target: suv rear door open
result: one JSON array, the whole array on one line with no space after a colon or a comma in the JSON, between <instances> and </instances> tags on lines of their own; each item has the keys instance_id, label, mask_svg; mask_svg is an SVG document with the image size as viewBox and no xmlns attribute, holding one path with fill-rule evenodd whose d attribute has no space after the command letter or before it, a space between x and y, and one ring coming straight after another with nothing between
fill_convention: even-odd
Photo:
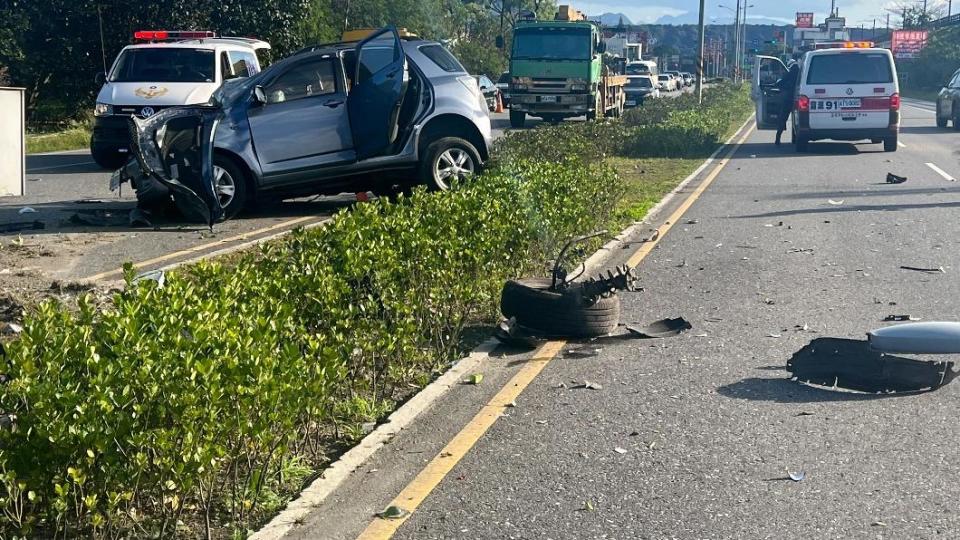
<instances>
[{"instance_id":1,"label":"suv rear door open","mask_svg":"<svg viewBox=\"0 0 960 540\"><path fill-rule=\"evenodd\" d=\"M361 160L383 154L396 140L398 132L398 119L409 78L407 62L398 33L392 25L372 35L356 46L356 59L352 88L347 101L349 116L357 158Z\"/></svg>"},{"instance_id":2,"label":"suv rear door open","mask_svg":"<svg viewBox=\"0 0 960 540\"><path fill-rule=\"evenodd\" d=\"M793 104L784 104L780 91L775 85L777 81L785 75L787 71L786 67L780 59L767 56L756 56L756 68L753 75L753 81L751 91L751 96L755 103L757 130L774 130L778 128L780 109L785 106L789 108Z\"/></svg>"}]
</instances>

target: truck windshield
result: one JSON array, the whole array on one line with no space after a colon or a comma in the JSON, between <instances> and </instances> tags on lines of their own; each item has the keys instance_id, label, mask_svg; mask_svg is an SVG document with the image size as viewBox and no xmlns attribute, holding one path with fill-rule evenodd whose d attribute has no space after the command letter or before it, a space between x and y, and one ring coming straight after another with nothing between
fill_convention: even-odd
<instances>
[{"instance_id":1,"label":"truck windshield","mask_svg":"<svg viewBox=\"0 0 960 540\"><path fill-rule=\"evenodd\" d=\"M841 52L833 54L814 56L811 60L808 73L807 84L873 84L893 82L891 63L888 56L880 53L870 54Z\"/></svg>"},{"instance_id":2,"label":"truck windshield","mask_svg":"<svg viewBox=\"0 0 960 540\"><path fill-rule=\"evenodd\" d=\"M567 28L553 27L551 28L530 28L517 31L514 36L513 59L591 60L591 31L586 28Z\"/></svg>"},{"instance_id":3,"label":"truck windshield","mask_svg":"<svg viewBox=\"0 0 960 540\"><path fill-rule=\"evenodd\" d=\"M166 47L127 49L121 53L111 77L111 82L212 82L216 81L215 55L213 50Z\"/></svg>"}]
</instances>

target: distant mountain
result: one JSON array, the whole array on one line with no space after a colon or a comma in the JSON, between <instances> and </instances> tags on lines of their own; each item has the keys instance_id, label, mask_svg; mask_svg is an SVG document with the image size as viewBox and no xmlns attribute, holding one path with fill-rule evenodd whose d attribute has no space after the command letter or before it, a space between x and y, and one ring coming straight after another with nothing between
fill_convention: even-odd
<instances>
[{"instance_id":1,"label":"distant mountain","mask_svg":"<svg viewBox=\"0 0 960 540\"><path fill-rule=\"evenodd\" d=\"M631 25L633 24L629 17L621 13L604 13L601 15L587 17L591 20L600 22L604 26L610 27L619 25L622 19L623 24L627 25Z\"/></svg>"},{"instance_id":2,"label":"distant mountain","mask_svg":"<svg viewBox=\"0 0 960 540\"><path fill-rule=\"evenodd\" d=\"M683 14L675 16L665 15L660 17L655 24L671 25L694 24L698 24L700 15L696 12L688 12ZM748 23L751 25L766 25L781 26L786 25L784 21L760 17L756 18L752 16L748 13ZM705 21L707 24L733 24L733 19L727 15L722 17L718 17L716 23L713 23L709 18Z\"/></svg>"}]
</instances>

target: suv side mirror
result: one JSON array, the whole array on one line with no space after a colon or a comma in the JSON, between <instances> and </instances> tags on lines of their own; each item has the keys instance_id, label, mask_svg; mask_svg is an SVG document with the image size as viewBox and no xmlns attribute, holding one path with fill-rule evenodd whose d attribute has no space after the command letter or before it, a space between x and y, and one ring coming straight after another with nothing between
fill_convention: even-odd
<instances>
[{"instance_id":1,"label":"suv side mirror","mask_svg":"<svg viewBox=\"0 0 960 540\"><path fill-rule=\"evenodd\" d=\"M96 85L103 85L106 81L106 74L103 72L97 72L94 78L94 81Z\"/></svg>"},{"instance_id":2,"label":"suv side mirror","mask_svg":"<svg viewBox=\"0 0 960 540\"><path fill-rule=\"evenodd\" d=\"M257 103L260 105L265 105L267 102L267 97L265 91L263 87L258 85L254 87L252 96L255 103Z\"/></svg>"},{"instance_id":3,"label":"suv side mirror","mask_svg":"<svg viewBox=\"0 0 960 540\"><path fill-rule=\"evenodd\" d=\"M496 44L496 48L501 50L505 48L505 43L504 36L500 35L498 35L495 42Z\"/></svg>"}]
</instances>

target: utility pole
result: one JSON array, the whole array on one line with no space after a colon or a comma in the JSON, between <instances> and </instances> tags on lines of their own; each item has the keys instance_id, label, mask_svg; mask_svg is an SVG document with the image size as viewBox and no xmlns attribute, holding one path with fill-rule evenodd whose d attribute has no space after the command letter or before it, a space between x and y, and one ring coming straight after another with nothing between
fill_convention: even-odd
<instances>
[{"instance_id":1,"label":"utility pole","mask_svg":"<svg viewBox=\"0 0 960 540\"><path fill-rule=\"evenodd\" d=\"M703 92L704 56L705 32L705 0L700 0L699 5L699 46L698 69L696 88L698 103L702 103Z\"/></svg>"},{"instance_id":2,"label":"utility pole","mask_svg":"<svg viewBox=\"0 0 960 540\"><path fill-rule=\"evenodd\" d=\"M747 28L748 28L747 11L748 7L752 6L748 4L748 0L743 0L743 10L741 26L742 31L741 46L741 51L743 52L743 56L740 60L741 81L743 78L743 72L745 68L747 55L746 54L747 39L748 35Z\"/></svg>"},{"instance_id":3,"label":"utility pole","mask_svg":"<svg viewBox=\"0 0 960 540\"><path fill-rule=\"evenodd\" d=\"M741 55L740 26L741 23L740 18L740 4L741 0L737 0L735 14L735 52L733 70L734 68L734 82L739 82L740 78L740 59Z\"/></svg>"}]
</instances>

